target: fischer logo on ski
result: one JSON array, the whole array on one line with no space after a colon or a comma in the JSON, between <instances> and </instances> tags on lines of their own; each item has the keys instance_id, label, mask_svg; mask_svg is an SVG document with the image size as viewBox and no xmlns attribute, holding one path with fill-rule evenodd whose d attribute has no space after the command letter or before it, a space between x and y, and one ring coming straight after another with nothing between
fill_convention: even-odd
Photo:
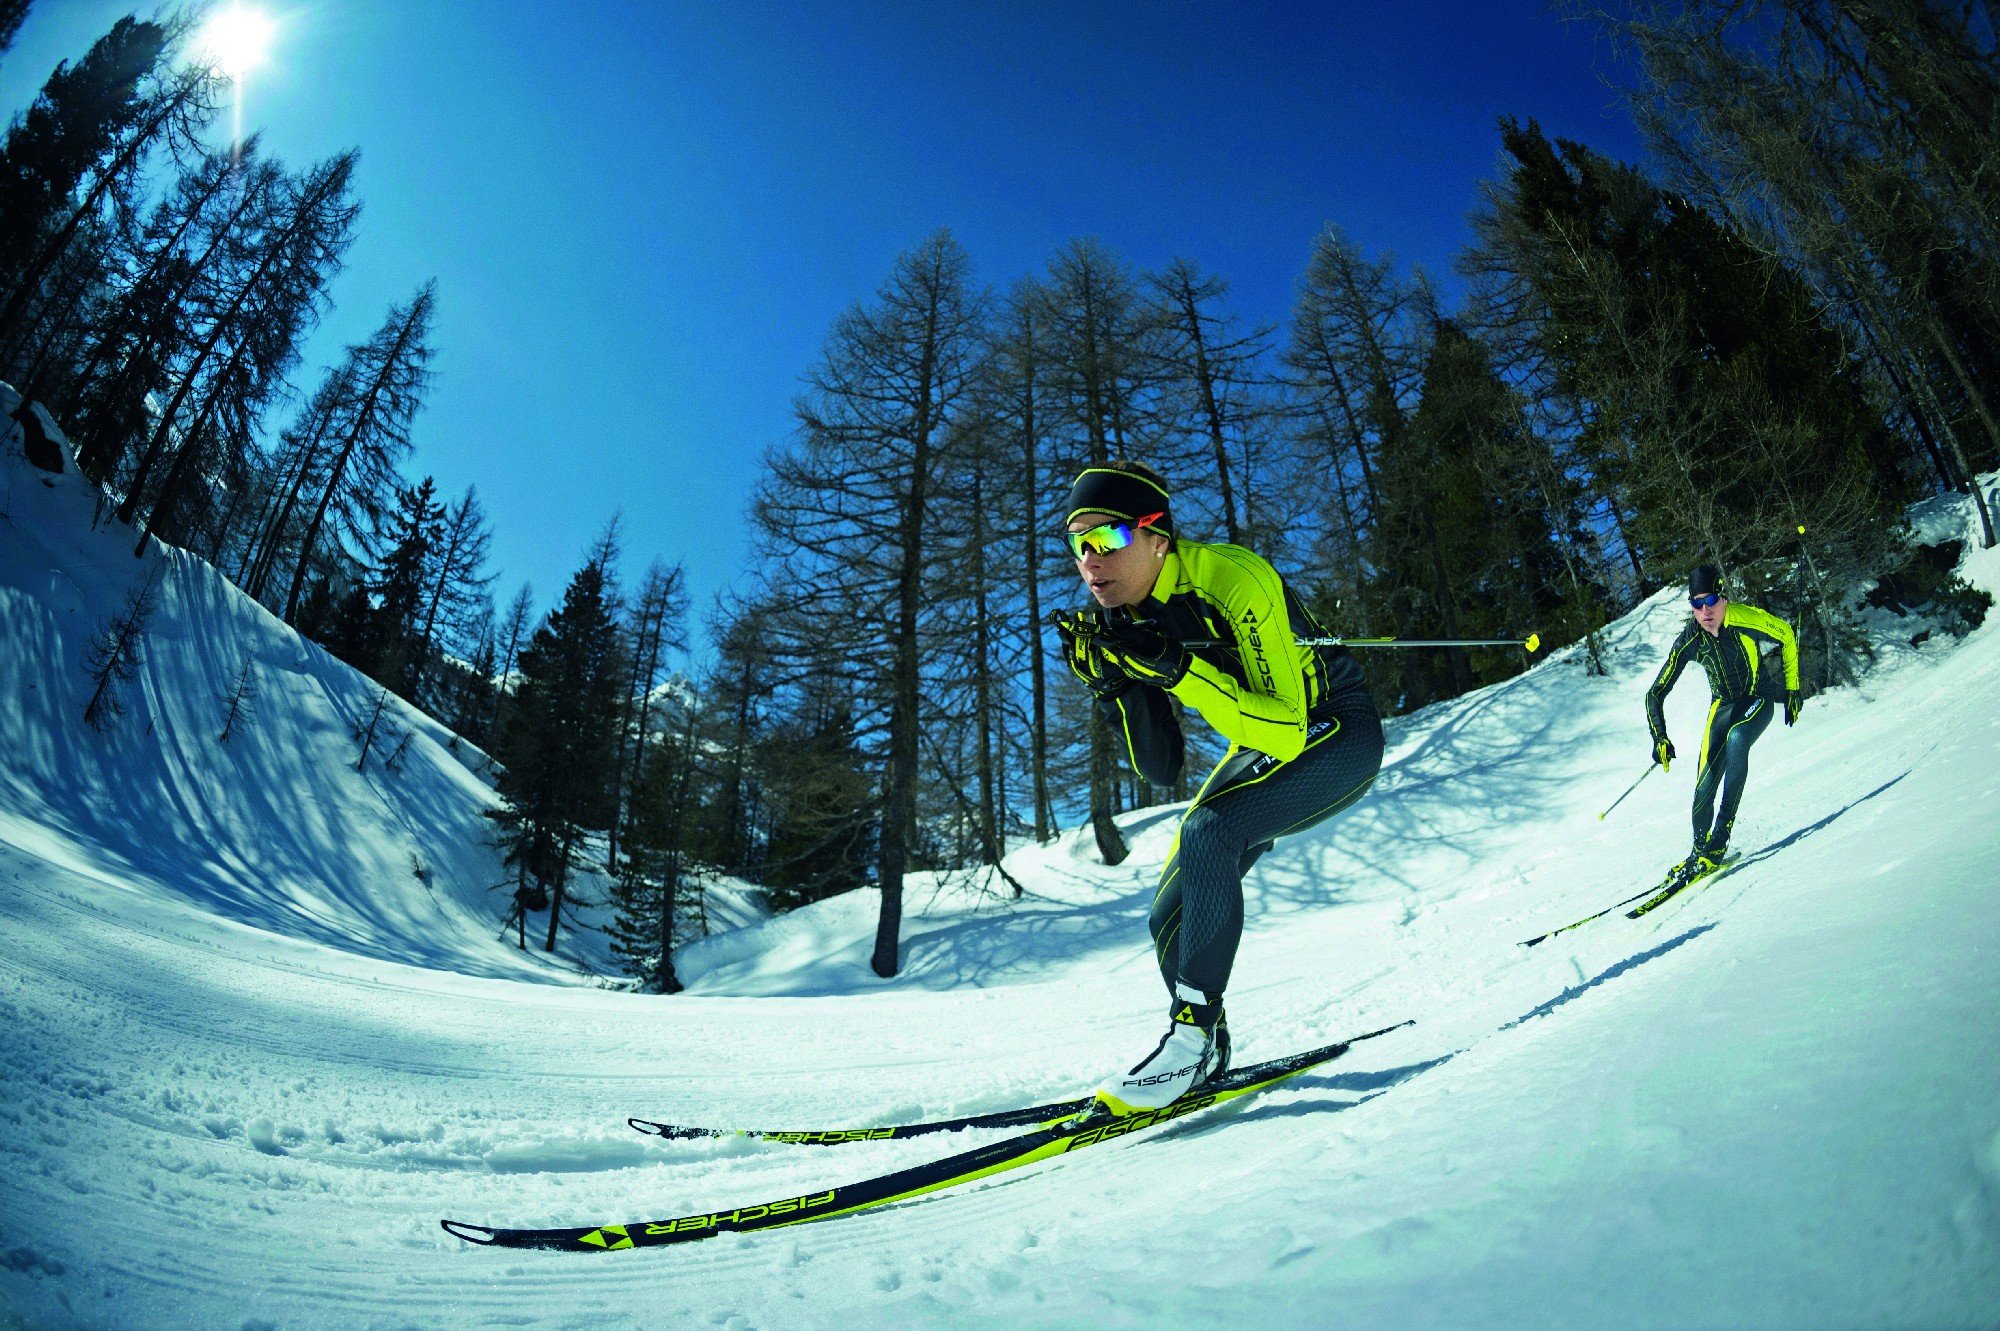
<instances>
[{"instance_id":1,"label":"fischer logo on ski","mask_svg":"<svg viewBox=\"0 0 2000 1331\"><path fill-rule=\"evenodd\" d=\"M553 1228L500 1228L447 1219L439 1222L444 1231L477 1245L590 1252L617 1251L704 1239L720 1233L753 1231L807 1223L928 1195L1139 1132L1267 1088L1344 1055L1354 1044L1403 1028L1407 1021L1330 1045L1233 1071L1168 1106L1119 1118L1090 1108L1008 1139L838 1187L750 1206L705 1211L664 1221ZM682 1129L651 1123L644 1130L663 1136L729 1135L730 1130ZM845 1130L791 1134L801 1140L856 1139ZM1009 1111L992 1117L1036 1113L1038 1109ZM897 1129L868 1129L856 1133L894 1133Z\"/></svg>"},{"instance_id":2,"label":"fischer logo on ski","mask_svg":"<svg viewBox=\"0 0 2000 1331\"><path fill-rule=\"evenodd\" d=\"M871 1129L822 1130L816 1131L782 1131L763 1134L764 1139L784 1144L842 1144L850 1142L888 1139L895 1136L895 1128L876 1128Z\"/></svg>"},{"instance_id":3,"label":"fischer logo on ski","mask_svg":"<svg viewBox=\"0 0 2000 1331\"><path fill-rule=\"evenodd\" d=\"M698 1214L664 1222L650 1223L643 1226L643 1232L650 1235L672 1234L704 1229L718 1228L726 1224L732 1227L754 1222L773 1216L786 1215L827 1206L834 1202L838 1189L729 1211Z\"/></svg>"},{"instance_id":4,"label":"fischer logo on ski","mask_svg":"<svg viewBox=\"0 0 2000 1331\"><path fill-rule=\"evenodd\" d=\"M1218 1103L1215 1095L1196 1094L1175 1101L1164 1107L1116 1118L1070 1137L1064 1151L1071 1151L1157 1125Z\"/></svg>"}]
</instances>

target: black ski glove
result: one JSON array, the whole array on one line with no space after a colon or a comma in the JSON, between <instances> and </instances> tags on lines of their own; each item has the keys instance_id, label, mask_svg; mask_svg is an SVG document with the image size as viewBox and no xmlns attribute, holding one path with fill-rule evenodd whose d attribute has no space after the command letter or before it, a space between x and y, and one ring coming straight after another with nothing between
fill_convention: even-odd
<instances>
[{"instance_id":1,"label":"black ski glove","mask_svg":"<svg viewBox=\"0 0 2000 1331\"><path fill-rule=\"evenodd\" d=\"M1101 618L1088 612L1056 612L1050 619L1062 642L1065 659L1071 670L1099 702L1113 701L1130 686L1130 679L1108 661L1101 644L1106 632Z\"/></svg>"},{"instance_id":2,"label":"black ski glove","mask_svg":"<svg viewBox=\"0 0 2000 1331\"><path fill-rule=\"evenodd\" d=\"M1786 692L1784 703L1784 719L1787 727L1793 726L1801 710L1803 699L1800 690L1791 689Z\"/></svg>"},{"instance_id":3,"label":"black ski glove","mask_svg":"<svg viewBox=\"0 0 2000 1331\"><path fill-rule=\"evenodd\" d=\"M1662 735L1656 737L1653 750L1654 761L1664 770L1670 770L1670 762L1676 755L1674 747L1670 739Z\"/></svg>"},{"instance_id":4,"label":"black ski glove","mask_svg":"<svg viewBox=\"0 0 2000 1331\"><path fill-rule=\"evenodd\" d=\"M1131 679L1169 689L1180 682L1188 670L1190 659L1187 648L1157 628L1132 618L1126 613L1112 615L1109 631L1103 646L1107 659Z\"/></svg>"}]
</instances>

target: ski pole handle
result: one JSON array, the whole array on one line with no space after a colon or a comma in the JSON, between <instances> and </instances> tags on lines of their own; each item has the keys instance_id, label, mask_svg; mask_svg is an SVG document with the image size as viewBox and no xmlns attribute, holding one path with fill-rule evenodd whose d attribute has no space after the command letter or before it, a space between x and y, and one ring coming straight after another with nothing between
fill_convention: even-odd
<instances>
[{"instance_id":1,"label":"ski pole handle","mask_svg":"<svg viewBox=\"0 0 2000 1331\"><path fill-rule=\"evenodd\" d=\"M1648 767L1635 782L1606 809L1598 815L1599 821L1603 820L1620 804L1650 775L1652 771L1660 769L1660 764L1656 762Z\"/></svg>"}]
</instances>

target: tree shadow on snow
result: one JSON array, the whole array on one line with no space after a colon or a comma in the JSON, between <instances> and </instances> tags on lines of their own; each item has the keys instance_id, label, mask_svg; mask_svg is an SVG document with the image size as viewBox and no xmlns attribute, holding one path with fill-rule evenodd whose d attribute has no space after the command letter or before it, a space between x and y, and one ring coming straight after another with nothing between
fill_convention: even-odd
<instances>
[{"instance_id":1,"label":"tree shadow on snow","mask_svg":"<svg viewBox=\"0 0 2000 1331\"><path fill-rule=\"evenodd\" d=\"M1549 681L1532 672L1440 706L1413 744L1391 740L1392 755L1372 788L1352 809L1280 844L1245 877L1246 924L1252 932L1279 920L1348 903L1358 881L1377 891L1382 881L1422 894L1436 873L1434 864L1406 867L1414 852L1443 849L1457 853L1469 867L1492 829L1565 806L1576 778L1548 756L1572 750L1594 724L1587 712L1545 705ZM922 988L993 983L1014 972L1041 973L1055 956L1074 962L1117 955L1151 967L1147 921L1156 889L1157 864L1128 864L1136 878L1129 892L1080 903L1031 891L1025 900L925 928L920 914L905 936L903 979ZM1171 805L1123 820L1127 837L1134 840L1185 813L1185 805ZM1076 877L1090 883L1094 868L1079 862Z\"/></svg>"}]
</instances>

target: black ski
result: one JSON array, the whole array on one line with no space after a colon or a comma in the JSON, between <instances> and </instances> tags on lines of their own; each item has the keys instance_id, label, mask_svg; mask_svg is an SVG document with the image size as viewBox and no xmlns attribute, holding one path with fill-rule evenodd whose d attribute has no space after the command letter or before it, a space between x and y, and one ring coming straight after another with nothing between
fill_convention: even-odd
<instances>
[{"instance_id":1,"label":"black ski","mask_svg":"<svg viewBox=\"0 0 2000 1331\"><path fill-rule=\"evenodd\" d=\"M1036 1106L920 1123L863 1128L799 1129L795 1130L683 1126L630 1117L626 1122L639 1132L671 1140L723 1137L745 1137L792 1145L833 1145L862 1141L895 1140L964 1129L1049 1126L1072 1118L1092 1107L1090 1096Z\"/></svg>"},{"instance_id":2,"label":"black ski","mask_svg":"<svg viewBox=\"0 0 2000 1331\"><path fill-rule=\"evenodd\" d=\"M1633 902L1656 890L1656 888L1646 888L1631 896L1573 922L1529 939L1521 940L1520 946L1532 947L1548 939L1579 927Z\"/></svg>"},{"instance_id":3,"label":"black ski","mask_svg":"<svg viewBox=\"0 0 2000 1331\"><path fill-rule=\"evenodd\" d=\"M1256 1092L1344 1055L1352 1045L1413 1024L1407 1021L1317 1049L1239 1069L1163 1108L1119 1118L1094 1107L1068 1119L956 1155L849 1184L754 1205L692 1214L662 1221L553 1228L496 1228L443 1219L441 1227L458 1238L485 1246L599 1252L695 1241L721 1233L768 1229L829 1218L920 1196L1045 1160L1174 1121L1186 1115Z\"/></svg>"},{"instance_id":4,"label":"black ski","mask_svg":"<svg viewBox=\"0 0 2000 1331\"><path fill-rule=\"evenodd\" d=\"M1732 854L1723 864L1708 874L1677 882L1672 873L1660 884L1650 887L1568 924L1520 942L1519 946L1530 947L1602 917L1621 907L1644 898L1651 898L1627 914L1627 918L1638 918L1656 908L1688 888L1732 871L1739 862Z\"/></svg>"}]
</instances>

